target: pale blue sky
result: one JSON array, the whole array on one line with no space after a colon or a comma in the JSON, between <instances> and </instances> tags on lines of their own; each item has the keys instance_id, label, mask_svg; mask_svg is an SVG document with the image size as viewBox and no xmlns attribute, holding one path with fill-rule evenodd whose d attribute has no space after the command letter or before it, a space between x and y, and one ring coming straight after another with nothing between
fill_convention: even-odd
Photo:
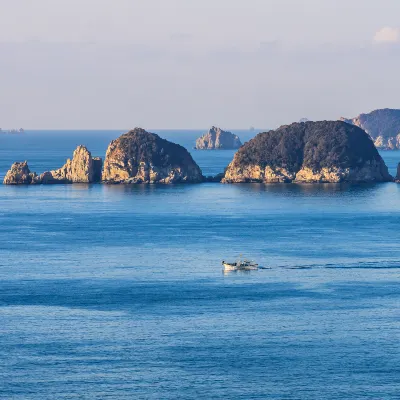
<instances>
[{"instance_id":1,"label":"pale blue sky","mask_svg":"<svg viewBox=\"0 0 400 400\"><path fill-rule=\"evenodd\" d=\"M307 117L311 119L335 119L343 115L351 117L381 107L399 107L400 33L400 0L126 0L0 0L1 29L0 34L1 61L0 66L0 127L10 127L71 129L76 128L128 128L139 125L148 128L205 128L212 125L219 125L226 128L273 127Z\"/></svg>"}]
</instances>

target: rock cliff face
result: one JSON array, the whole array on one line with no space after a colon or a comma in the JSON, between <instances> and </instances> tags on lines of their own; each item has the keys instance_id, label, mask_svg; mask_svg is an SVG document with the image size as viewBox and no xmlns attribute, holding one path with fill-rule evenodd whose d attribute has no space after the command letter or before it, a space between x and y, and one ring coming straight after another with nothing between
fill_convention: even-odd
<instances>
[{"instance_id":1,"label":"rock cliff face","mask_svg":"<svg viewBox=\"0 0 400 400\"><path fill-rule=\"evenodd\" d=\"M96 182L96 177L98 182L98 178L101 173L101 159L97 158L94 161L91 154L86 147L81 145L74 151L72 160L68 159L66 163L59 169L47 172L41 175L42 183L46 184L53 183L89 183Z\"/></svg>"},{"instance_id":2,"label":"rock cliff face","mask_svg":"<svg viewBox=\"0 0 400 400\"><path fill-rule=\"evenodd\" d=\"M223 183L249 182L368 182L373 181L380 182L393 180L384 162L367 134L360 128L338 121L323 121L317 122L296 123L287 126L283 126L275 131L261 133L241 147L226 170Z\"/></svg>"},{"instance_id":3,"label":"rock cliff face","mask_svg":"<svg viewBox=\"0 0 400 400\"><path fill-rule=\"evenodd\" d=\"M397 172L396 177L395 179L397 183L400 183L400 163L399 163L397 168Z\"/></svg>"},{"instance_id":4,"label":"rock cliff face","mask_svg":"<svg viewBox=\"0 0 400 400\"><path fill-rule=\"evenodd\" d=\"M7 185L11 185L30 184L40 183L39 178L36 173L31 172L26 161L22 162L17 162L12 165L10 170L7 173L4 179L3 183Z\"/></svg>"},{"instance_id":5,"label":"rock cliff face","mask_svg":"<svg viewBox=\"0 0 400 400\"><path fill-rule=\"evenodd\" d=\"M8 171L3 183L6 184L45 184L68 183L88 183L99 182L101 178L102 161L101 158L92 158L91 154L85 146L78 146L76 150L74 151L72 160L68 159L65 165L59 169L45 172L39 176L35 173L31 173L29 169L26 161L23 163L14 163L10 170Z\"/></svg>"},{"instance_id":6,"label":"rock cliff face","mask_svg":"<svg viewBox=\"0 0 400 400\"><path fill-rule=\"evenodd\" d=\"M112 141L107 149L102 178L103 182L112 183L196 183L203 181L203 176L199 167L185 148L161 138L156 134L147 132L139 127L122 135L117 139Z\"/></svg>"},{"instance_id":7,"label":"rock cliff face","mask_svg":"<svg viewBox=\"0 0 400 400\"><path fill-rule=\"evenodd\" d=\"M383 149L391 150L400 149L400 110L394 109L380 109L367 114L360 114L359 116L352 119L341 118L341 120L359 127L366 131L372 138L376 147Z\"/></svg>"},{"instance_id":8,"label":"rock cliff face","mask_svg":"<svg viewBox=\"0 0 400 400\"><path fill-rule=\"evenodd\" d=\"M201 137L196 140L196 144L195 148L199 150L221 149L238 149L242 144L238 136L233 134L230 132L224 131L219 128L213 126L210 130Z\"/></svg>"}]
</instances>

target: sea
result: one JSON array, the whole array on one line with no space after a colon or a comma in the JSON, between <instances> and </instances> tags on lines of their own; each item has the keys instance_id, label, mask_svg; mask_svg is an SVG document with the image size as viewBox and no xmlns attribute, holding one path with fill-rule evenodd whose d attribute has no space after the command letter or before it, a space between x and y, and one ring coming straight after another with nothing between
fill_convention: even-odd
<instances>
[{"instance_id":1,"label":"sea","mask_svg":"<svg viewBox=\"0 0 400 400\"><path fill-rule=\"evenodd\" d=\"M207 183L190 185L91 185L0 186L0 398L5 400L102 399L324 399L400 399L400 185L393 183L369 184L234 184ZM0 180L13 162L27 160L32 171L41 172L62 166L78 144L85 144L94 156L104 156L108 143L124 131L32 131L19 135L0 135ZM203 131L149 130L186 147L207 176L222 172L233 157L234 151L193 151L194 141ZM240 254L258 262L264 269L247 273L222 273L221 260L234 261ZM382 151L382 155L393 175L400 160L399 151ZM257 132L234 131L246 142Z\"/></svg>"}]
</instances>

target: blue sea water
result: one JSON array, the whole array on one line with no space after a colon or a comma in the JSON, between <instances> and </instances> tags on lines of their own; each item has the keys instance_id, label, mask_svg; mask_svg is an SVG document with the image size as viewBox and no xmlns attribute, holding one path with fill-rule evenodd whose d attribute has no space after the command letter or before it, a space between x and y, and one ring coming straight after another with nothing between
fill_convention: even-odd
<instances>
[{"instance_id":1,"label":"blue sea water","mask_svg":"<svg viewBox=\"0 0 400 400\"><path fill-rule=\"evenodd\" d=\"M400 399L400 186L393 183L356 185L332 184L310 185L260 185L256 184L228 185L207 183L199 185L145 186L73 185L0 187L0 399L379 399ZM40 172L61 166L78 144L86 144L93 154L103 156L108 142L119 135L120 131L89 132L67 131L48 132L30 131L20 136L0 136L0 178L14 161L28 159L31 169ZM231 151L190 151L206 175L220 173L234 155ZM221 259L232 259L241 252L270 268L246 274L221 274ZM191 149L200 131L160 131L161 135ZM400 157L400 152L381 152L393 174ZM238 132L247 141L251 132Z\"/></svg>"}]
</instances>

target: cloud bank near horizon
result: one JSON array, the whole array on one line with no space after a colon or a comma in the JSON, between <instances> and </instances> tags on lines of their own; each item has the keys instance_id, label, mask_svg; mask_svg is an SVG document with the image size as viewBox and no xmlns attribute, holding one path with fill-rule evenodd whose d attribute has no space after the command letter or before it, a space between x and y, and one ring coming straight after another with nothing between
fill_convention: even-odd
<instances>
[{"instance_id":1,"label":"cloud bank near horizon","mask_svg":"<svg viewBox=\"0 0 400 400\"><path fill-rule=\"evenodd\" d=\"M397 77L400 59L399 32L393 17L400 8L398 1L384 0L378 2L370 0L331 1L257 0L210 0L187 2L179 0L135 2L136 6L129 1L85 0L81 2L60 0L57 7L49 0L37 0L35 9L27 0L15 0L12 5L0 5L1 14L19 20L18 29L11 24L4 26L0 43L2 58L0 69L2 92L0 99L0 118L2 126L23 126L29 128L98 128L109 129L121 126L151 126L157 128L203 128L213 122L223 126L246 128L250 126L273 127L305 117L316 120L352 116L377 108L398 106L397 94L400 88Z\"/></svg>"}]
</instances>

